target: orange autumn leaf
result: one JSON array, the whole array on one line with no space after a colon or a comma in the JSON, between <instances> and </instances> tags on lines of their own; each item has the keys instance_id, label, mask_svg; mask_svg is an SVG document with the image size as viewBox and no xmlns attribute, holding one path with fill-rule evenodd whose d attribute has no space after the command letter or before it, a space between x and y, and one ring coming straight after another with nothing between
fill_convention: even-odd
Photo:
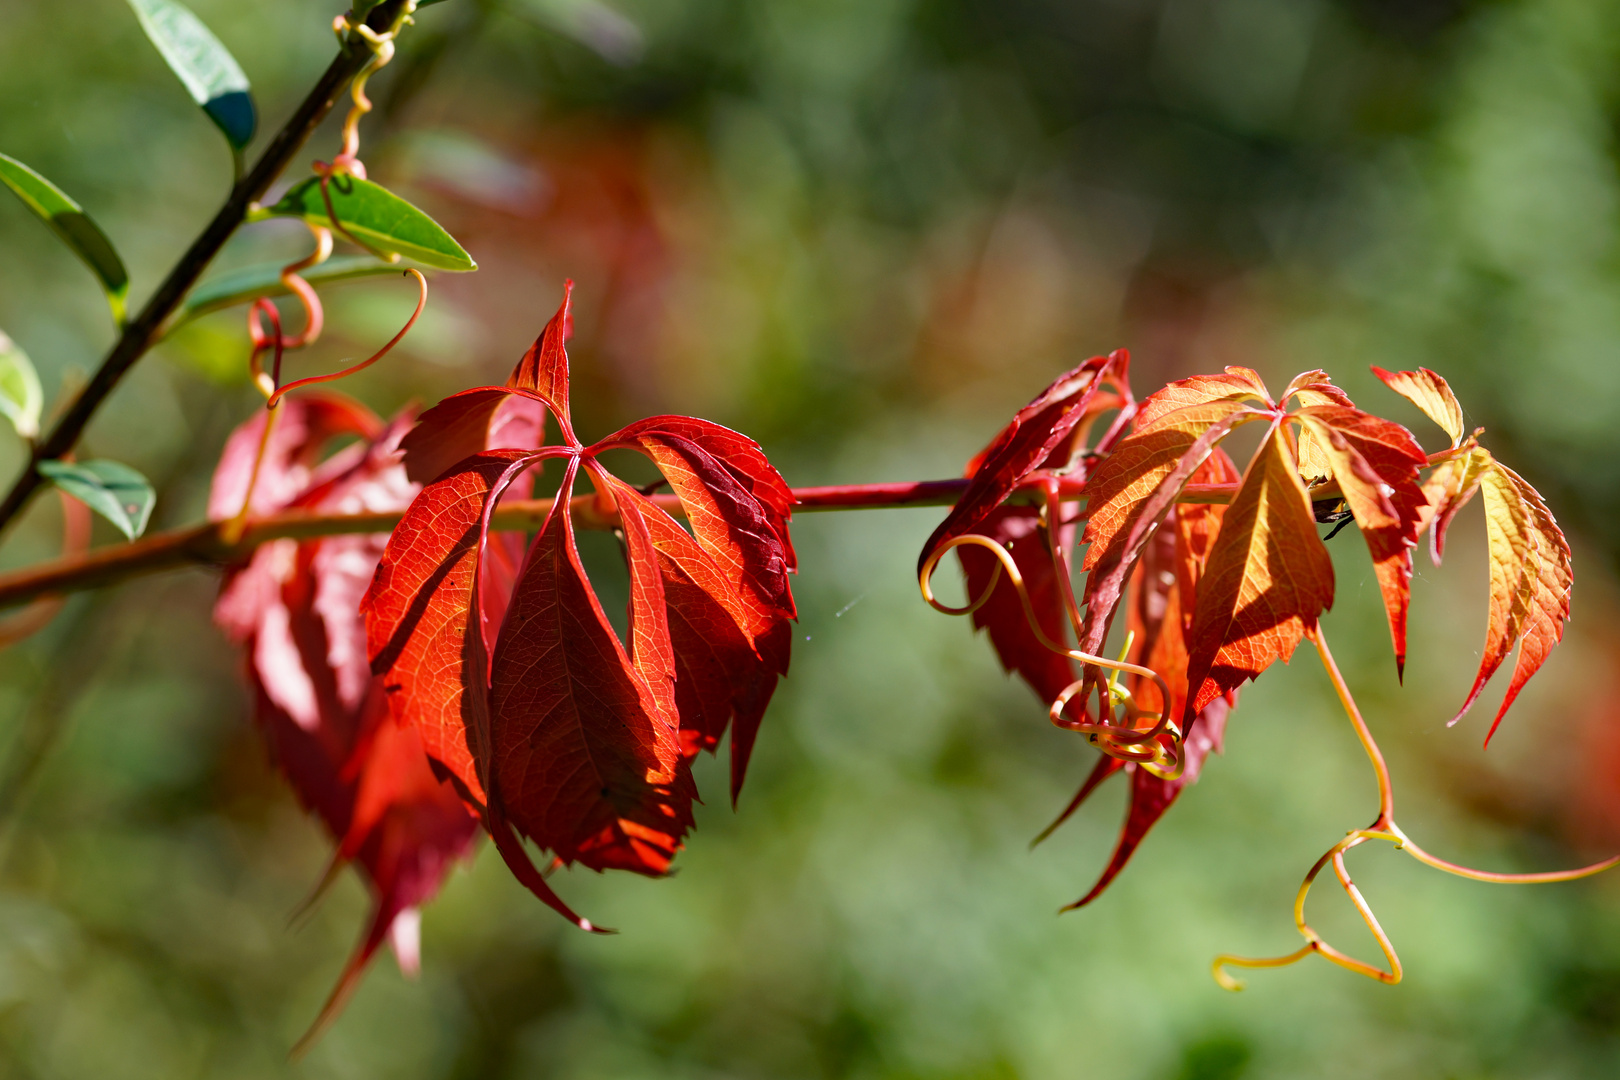
<instances>
[{"instance_id":1,"label":"orange autumn leaf","mask_svg":"<svg viewBox=\"0 0 1620 1080\"><path fill-rule=\"evenodd\" d=\"M1225 513L1198 592L1188 644L1190 696L1182 718L1185 725L1212 700L1260 674L1276 659L1288 660L1302 637L1313 629L1321 612L1332 605L1334 580L1331 559L1317 533L1311 506L1283 425L1276 422L1250 464L1240 488Z\"/></svg>"},{"instance_id":2,"label":"orange autumn leaf","mask_svg":"<svg viewBox=\"0 0 1620 1080\"><path fill-rule=\"evenodd\" d=\"M1410 400L1451 437L1453 447L1460 445L1463 437L1463 418L1460 404L1445 379L1427 368L1420 368L1416 371L1393 372L1374 366L1371 370L1381 381Z\"/></svg>"},{"instance_id":3,"label":"orange autumn leaf","mask_svg":"<svg viewBox=\"0 0 1620 1080\"><path fill-rule=\"evenodd\" d=\"M1573 567L1569 543L1540 495L1525 479L1499 462L1476 441L1483 428L1464 439L1461 408L1445 380L1430 370L1390 372L1374 367L1376 376L1414 403L1452 438L1452 449L1435 456L1441 459L1423 486L1422 527L1430 527L1432 560L1439 566L1450 522L1477 492L1483 492L1489 554L1489 615L1480 666L1465 702L1447 726L1455 724L1465 715L1516 644L1521 648L1510 684L1486 737L1487 745L1513 701L1560 641L1570 612Z\"/></svg>"},{"instance_id":4,"label":"orange autumn leaf","mask_svg":"<svg viewBox=\"0 0 1620 1080\"><path fill-rule=\"evenodd\" d=\"M1573 573L1570 546L1541 497L1520 475L1493 460L1483 471L1478 485L1483 495L1489 548L1490 590L1489 622L1480 667L1465 703L1450 723L1455 724L1468 711L1487 682L1504 661L1516 642L1520 642L1520 653L1506 694L1486 737L1487 745L1515 698L1561 640L1564 624L1569 618Z\"/></svg>"}]
</instances>

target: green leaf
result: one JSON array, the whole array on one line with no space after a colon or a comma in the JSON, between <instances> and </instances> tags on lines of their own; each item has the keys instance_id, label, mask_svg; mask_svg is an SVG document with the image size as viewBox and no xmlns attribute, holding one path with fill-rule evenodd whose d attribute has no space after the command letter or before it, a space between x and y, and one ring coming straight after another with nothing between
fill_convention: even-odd
<instances>
[{"instance_id":1,"label":"green leaf","mask_svg":"<svg viewBox=\"0 0 1620 1080\"><path fill-rule=\"evenodd\" d=\"M0 410L10 421L20 436L31 439L37 436L44 395L35 369L27 354L5 334L0 331Z\"/></svg>"},{"instance_id":2,"label":"green leaf","mask_svg":"<svg viewBox=\"0 0 1620 1080\"><path fill-rule=\"evenodd\" d=\"M428 267L453 271L472 271L478 268L466 251L427 214L377 184L348 175L336 175L326 185L339 232L373 251L406 256ZM292 187L276 205L250 213L249 220L262 220L269 217L297 217L316 225L334 228L318 177L312 177Z\"/></svg>"},{"instance_id":3,"label":"green leaf","mask_svg":"<svg viewBox=\"0 0 1620 1080\"><path fill-rule=\"evenodd\" d=\"M38 471L53 482L58 488L82 502L111 522L131 540L137 538L146 528L156 497L151 485L142 474L127 465L108 460L73 463L56 460L38 462Z\"/></svg>"},{"instance_id":4,"label":"green leaf","mask_svg":"<svg viewBox=\"0 0 1620 1080\"><path fill-rule=\"evenodd\" d=\"M166 333L170 333L199 317L262 297L286 295L290 292L280 278L284 263L251 266L221 274L204 282L193 290ZM400 267L369 255L334 256L325 262L301 272L299 276L317 288L339 282L400 273Z\"/></svg>"},{"instance_id":5,"label":"green leaf","mask_svg":"<svg viewBox=\"0 0 1620 1080\"><path fill-rule=\"evenodd\" d=\"M198 17L177 0L128 0L147 35L192 97L224 135L235 153L240 153L252 139L256 129L257 117L249 82L234 58Z\"/></svg>"},{"instance_id":6,"label":"green leaf","mask_svg":"<svg viewBox=\"0 0 1620 1080\"><path fill-rule=\"evenodd\" d=\"M47 179L26 165L0 153L0 180L71 248L100 279L117 322L124 323L129 280L127 272L114 247L103 232L78 204Z\"/></svg>"}]
</instances>

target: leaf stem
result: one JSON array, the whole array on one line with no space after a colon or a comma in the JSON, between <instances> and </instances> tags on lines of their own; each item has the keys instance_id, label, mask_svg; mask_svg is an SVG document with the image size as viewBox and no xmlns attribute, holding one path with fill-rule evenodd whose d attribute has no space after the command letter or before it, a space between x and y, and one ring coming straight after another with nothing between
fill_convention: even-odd
<instances>
[{"instance_id":1,"label":"leaf stem","mask_svg":"<svg viewBox=\"0 0 1620 1080\"><path fill-rule=\"evenodd\" d=\"M1310 636L1341 703L1374 769L1379 791L1379 815L1375 828L1390 824L1394 815L1392 781L1385 759L1358 708L1351 692L1330 651L1319 623Z\"/></svg>"},{"instance_id":2,"label":"leaf stem","mask_svg":"<svg viewBox=\"0 0 1620 1080\"><path fill-rule=\"evenodd\" d=\"M70 452L97 411L127 373L159 337L164 323L177 309L209 263L242 223L251 205L260 199L332 108L347 82L373 59L370 45L356 32L349 35L343 47L249 171L236 183L218 212L193 241L137 315L124 324L120 334L95 373L49 432L34 448L29 463L0 504L0 532L9 526L43 482L36 465ZM369 13L366 25L381 31L393 26L410 0L385 0Z\"/></svg>"},{"instance_id":3,"label":"leaf stem","mask_svg":"<svg viewBox=\"0 0 1620 1080\"><path fill-rule=\"evenodd\" d=\"M1351 879L1344 860L1345 852L1371 839L1388 841L1426 865L1462 877L1490 883L1529 884L1564 882L1592 876L1620 863L1620 855L1578 869L1524 874L1509 874L1477 870L1436 858L1412 842L1394 820L1392 786L1387 764L1335 663L1319 624L1309 634L1346 712L1374 768L1379 787L1380 811L1371 827L1354 830L1321 856L1305 877L1295 900L1294 915L1297 931L1306 938L1306 944L1294 952L1278 957L1254 958L1223 954L1212 961L1212 976L1225 990L1243 990L1244 984L1227 971L1227 967L1270 968L1293 964L1314 952L1348 970L1392 985L1402 980L1402 967L1393 945L1368 904ZM1378 943L1390 968L1386 971L1356 959L1328 945L1304 918L1304 905L1311 887L1323 868L1331 864L1342 887Z\"/></svg>"}]
</instances>

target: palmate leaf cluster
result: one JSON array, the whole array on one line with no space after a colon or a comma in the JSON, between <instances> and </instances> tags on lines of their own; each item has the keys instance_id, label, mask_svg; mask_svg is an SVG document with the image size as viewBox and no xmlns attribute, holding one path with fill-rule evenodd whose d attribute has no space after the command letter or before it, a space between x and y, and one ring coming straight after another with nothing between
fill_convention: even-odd
<instances>
[{"instance_id":1,"label":"palmate leaf cluster","mask_svg":"<svg viewBox=\"0 0 1620 1080\"><path fill-rule=\"evenodd\" d=\"M1023 677L1060 723L1076 686L1111 713L1105 669L1082 663L1049 644L1064 639L1069 550L1079 541L1086 578L1071 630L1080 654L1100 653L1121 606L1128 616L1127 660L1151 669L1163 682L1131 674L1133 695L1157 715L1172 716L1179 730L1157 737L1179 764L1168 776L1126 756L1105 754L1041 839L1069 817L1108 777L1123 770L1131 776L1130 810L1113 856L1098 882L1073 907L1092 902L1124 866L1145 835L1219 747L1240 687L1279 660L1286 662L1334 602L1334 570L1317 523L1350 515L1367 545L1387 618L1398 674L1405 669L1413 551L1423 530L1430 530L1433 562L1439 566L1450 521L1475 492L1486 491L1491 603L1483 656L1472 690L1452 721L1460 720L1516 644L1523 643L1513 679L1486 737L1487 744L1518 693L1562 638L1573 580L1570 546L1537 492L1462 432L1460 406L1444 379L1429 370L1374 374L1425 412L1452 439L1449 448L1427 455L1405 427L1362 411L1321 371L1304 372L1274 399L1257 373L1242 367L1171 383L1137 405L1126 377L1128 356L1122 352L1090 361L1059 379L1025 408L968 467L969 489L925 545L920 562L925 583L938 552L973 533L1004 547L1021 572L1021 596L1000 583L1000 566L976 547L958 546L977 628L985 629L1005 668ZM1052 495L1043 508L999 505L1011 492L1067 480L1078 498L1070 504ZM1220 442L1244 424L1265 425L1259 447L1240 471ZM1093 449L1085 435L1104 416L1115 421Z\"/></svg>"}]
</instances>

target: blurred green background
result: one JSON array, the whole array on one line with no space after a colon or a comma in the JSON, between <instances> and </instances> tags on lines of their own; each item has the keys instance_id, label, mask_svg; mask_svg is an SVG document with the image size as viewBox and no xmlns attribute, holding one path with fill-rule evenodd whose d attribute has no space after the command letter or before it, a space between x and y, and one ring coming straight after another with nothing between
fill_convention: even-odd
<instances>
[{"instance_id":1,"label":"blurred green background","mask_svg":"<svg viewBox=\"0 0 1620 1080\"><path fill-rule=\"evenodd\" d=\"M1365 370L1429 365L1449 377L1488 443L1541 489L1573 535L1580 577L1569 637L1485 754L1479 747L1499 686L1457 730L1444 729L1476 666L1486 598L1480 511L1465 511L1443 572L1419 562L1407 688L1397 687L1369 562L1352 534L1334 542L1339 598L1326 628L1394 767L1403 826L1437 854L1494 869L1550 869L1605 855L1620 843L1620 616L1613 579L1620 534L1620 5L1591 0L452 0L424 11L375 89L363 152L373 175L435 214L481 262L478 274L435 278L428 314L403 348L347 386L383 412L502 378L576 278L575 419L586 437L652 411L697 412L755 435L793 484L948 477L1055 373L1100 350L1131 348L1138 388L1239 361L1276 380L1323 365L1364 405L1436 435ZM962 623L930 612L915 595L914 556L940 510L803 517L794 669L769 712L739 813L724 805L722 767L702 762L699 826L670 881L563 874L560 892L618 937L580 935L532 900L486 848L424 914L424 975L408 983L383 956L342 1019L303 1062L285 1058L337 974L367 907L352 875L301 925L288 918L324 867L329 845L266 765L231 652L209 622L215 576L199 568L77 599L49 631L0 655L0 1075L39 1077L873 1077L913 1078L1608 1077L1620 1070L1620 878L1530 889L1465 883L1370 844L1350 861L1408 967L1393 990L1317 962L1253 975L1240 996L1209 980L1213 954L1291 951L1293 890L1315 856L1375 811L1373 780L1308 648L1244 694L1226 745L1102 901L1057 918L1104 864L1122 813L1118 781L1041 849L1026 848L1092 763ZM230 159L118 0L0 0L0 144L77 195L125 253L141 300L226 193ZM130 462L161 483L155 529L198 520L224 434L254 410L240 310L205 319L143 362L88 433L89 452ZM0 326L36 359L51 397L92 370L112 333L93 280L14 200L0 200ZM334 1L192 2L246 68L272 131L331 57ZM415 293L384 278L331 291L324 343L291 361L298 374L330 369L392 335ZM266 224L236 238L215 269L301 253L301 227ZM1377 955L1341 894L1323 887L1311 916L1342 948ZM55 510L43 502L0 557L14 566L54 553ZM337 149L329 123L290 172ZM10 477L23 451L7 436L0 471Z\"/></svg>"}]
</instances>

